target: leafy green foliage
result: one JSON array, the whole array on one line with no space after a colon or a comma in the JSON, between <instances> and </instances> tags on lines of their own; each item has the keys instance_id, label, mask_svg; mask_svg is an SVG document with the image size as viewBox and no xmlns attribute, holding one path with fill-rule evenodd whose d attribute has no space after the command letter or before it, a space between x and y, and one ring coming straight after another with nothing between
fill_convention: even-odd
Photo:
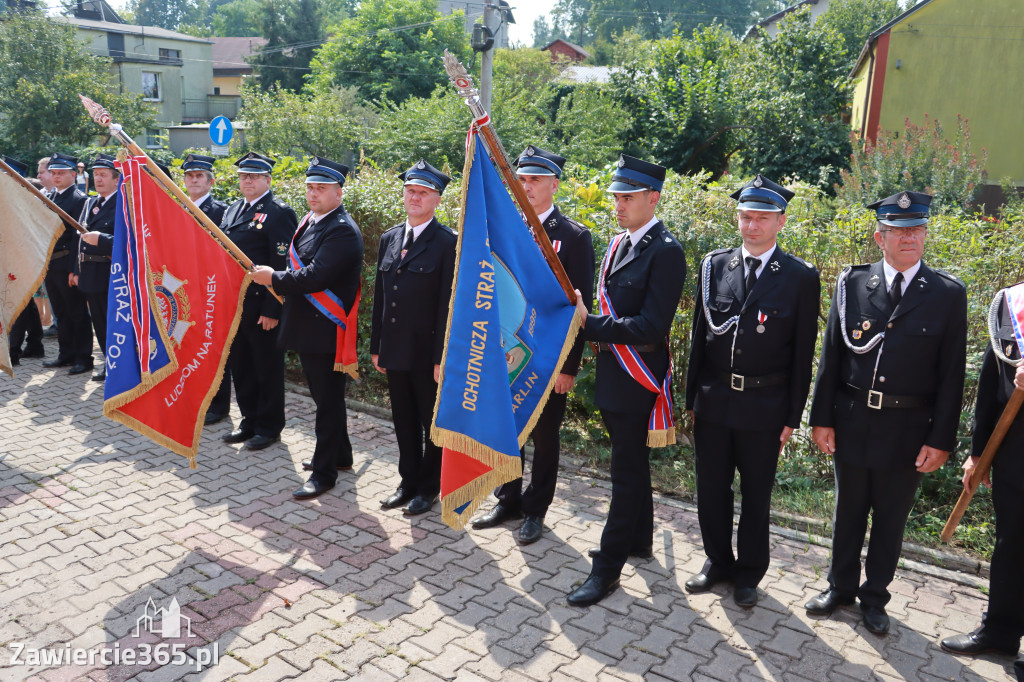
<instances>
[{"instance_id":1,"label":"leafy green foliage","mask_svg":"<svg viewBox=\"0 0 1024 682\"><path fill-rule=\"evenodd\" d=\"M315 51L323 40L325 36L320 5L317 0L259 0L261 12L261 30L259 34L268 40L251 60L260 85L265 90L280 89L297 91L301 89Z\"/></svg>"},{"instance_id":2,"label":"leafy green foliage","mask_svg":"<svg viewBox=\"0 0 1024 682\"><path fill-rule=\"evenodd\" d=\"M948 134L938 119L933 119L926 114L922 125L918 126L906 119L904 129L899 133L880 131L875 144L857 145L848 170L841 174L842 186L836 189L838 197L851 204L865 204L903 190L926 192L935 196L933 204L945 210L967 211L971 200L985 176L984 171L987 155L983 147L980 160L972 151L970 129L968 120L958 115L955 128Z\"/></svg>"},{"instance_id":3,"label":"leafy green foliage","mask_svg":"<svg viewBox=\"0 0 1024 682\"><path fill-rule=\"evenodd\" d=\"M436 86L448 82L439 59L446 48L461 59L467 60L471 54L461 12L442 17L432 0L368 0L361 3L353 16L332 27L330 40L319 50L312 62L313 71L311 87L321 92L336 86L357 87L367 101L389 100L399 104L410 97L429 97Z\"/></svg>"},{"instance_id":4,"label":"leafy green foliage","mask_svg":"<svg viewBox=\"0 0 1024 682\"><path fill-rule=\"evenodd\" d=\"M91 143L104 131L90 119L77 95L83 94L105 105L115 119L128 130L143 130L154 125L153 108L142 101L141 95L117 94L116 78L109 68L110 60L90 53L85 43L78 39L73 25L48 19L40 12L25 11L7 15L0 22L0 101L0 147L7 153L29 159Z\"/></svg>"},{"instance_id":5,"label":"leafy green foliage","mask_svg":"<svg viewBox=\"0 0 1024 682\"><path fill-rule=\"evenodd\" d=\"M846 62L848 70L853 68L854 64L870 34L884 25L900 14L901 9L899 0L833 0L826 11L817 19L819 28L832 30L841 36L847 57Z\"/></svg>"}]
</instances>

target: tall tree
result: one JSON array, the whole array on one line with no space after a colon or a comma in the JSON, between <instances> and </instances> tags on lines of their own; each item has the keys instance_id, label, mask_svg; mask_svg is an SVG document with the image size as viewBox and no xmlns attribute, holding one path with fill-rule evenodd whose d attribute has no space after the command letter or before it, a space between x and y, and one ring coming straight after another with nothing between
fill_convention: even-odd
<instances>
[{"instance_id":1,"label":"tall tree","mask_svg":"<svg viewBox=\"0 0 1024 682\"><path fill-rule=\"evenodd\" d=\"M342 86L357 86L366 100L390 99L397 104L412 96L427 97L437 85L448 82L440 61L445 47L465 61L471 54L461 11L442 17L434 0L364 0L350 19L346 19L334 28L332 37L317 53L313 61L312 88L319 90Z\"/></svg>"},{"instance_id":2,"label":"tall tree","mask_svg":"<svg viewBox=\"0 0 1024 682\"><path fill-rule=\"evenodd\" d=\"M302 89L314 54L324 40L324 34L320 4L315 0L260 0L262 25L260 34L267 39L267 43L251 60L261 86L266 90L278 88L294 91Z\"/></svg>"},{"instance_id":3,"label":"tall tree","mask_svg":"<svg viewBox=\"0 0 1024 682\"><path fill-rule=\"evenodd\" d=\"M155 26L171 30L176 30L183 25L208 25L209 4L208 0L134 0L128 4L129 10L133 13L134 21L140 25L147 26Z\"/></svg>"},{"instance_id":4,"label":"tall tree","mask_svg":"<svg viewBox=\"0 0 1024 682\"><path fill-rule=\"evenodd\" d=\"M851 69L869 35L900 14L901 9L899 0L833 0L826 11L818 18L818 25L822 28L831 28L841 36L847 53L847 64Z\"/></svg>"},{"instance_id":5,"label":"tall tree","mask_svg":"<svg viewBox=\"0 0 1024 682\"><path fill-rule=\"evenodd\" d=\"M93 55L85 43L79 40L74 25L50 20L37 10L4 15L0 22L0 123L0 150L28 158L61 149L87 145L101 132L82 107L78 94L84 94L105 105L117 121L136 134L154 125L153 108L142 101L141 95L118 94L118 84L111 72L109 59Z\"/></svg>"}]
</instances>

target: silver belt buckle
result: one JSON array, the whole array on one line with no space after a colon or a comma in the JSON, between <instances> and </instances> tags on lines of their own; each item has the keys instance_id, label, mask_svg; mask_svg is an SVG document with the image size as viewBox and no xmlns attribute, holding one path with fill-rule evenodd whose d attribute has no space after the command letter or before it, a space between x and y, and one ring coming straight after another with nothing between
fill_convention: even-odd
<instances>
[{"instance_id":1,"label":"silver belt buckle","mask_svg":"<svg viewBox=\"0 0 1024 682\"><path fill-rule=\"evenodd\" d=\"M734 373L731 376L731 387L732 389L740 392L744 391L745 381L745 377Z\"/></svg>"},{"instance_id":2,"label":"silver belt buckle","mask_svg":"<svg viewBox=\"0 0 1024 682\"><path fill-rule=\"evenodd\" d=\"M878 410L882 409L883 392L874 390L869 390L867 404L869 408Z\"/></svg>"}]
</instances>

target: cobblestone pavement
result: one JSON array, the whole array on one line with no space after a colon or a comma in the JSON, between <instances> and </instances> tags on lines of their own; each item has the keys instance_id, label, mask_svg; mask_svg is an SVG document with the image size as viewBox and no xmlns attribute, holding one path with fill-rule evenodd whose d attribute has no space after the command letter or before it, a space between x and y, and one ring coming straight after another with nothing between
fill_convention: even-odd
<instances>
[{"instance_id":1,"label":"cobblestone pavement","mask_svg":"<svg viewBox=\"0 0 1024 682\"><path fill-rule=\"evenodd\" d=\"M0 377L0 674L2 680L436 680L812 680L1009 680L1012 662L998 657L969 660L941 653L937 638L974 628L986 602L977 588L901 569L889 611L896 622L888 638L866 633L855 608L841 609L832 619L809 619L800 605L824 587L828 549L773 535L772 564L757 607L747 612L734 606L728 586L704 595L686 595L681 585L703 562L695 511L672 500L656 500L655 559L626 566L622 589L589 610L569 607L564 597L590 570L585 550L598 542L609 501L608 484L578 475L563 476L540 542L518 547L513 527L456 533L441 523L439 510L413 519L379 508L379 501L397 486L397 451L389 422L365 414L349 413L356 465L331 492L312 502L295 502L289 493L303 481L299 462L312 454L312 400L290 392L284 442L254 454L220 442L227 422L206 429L195 471L184 460L101 415L101 385L41 368L39 360L25 360L15 379ZM189 620L178 639L163 639L138 625L147 603L170 609L174 597ZM124 656L159 652L160 641L178 646L185 665L129 664ZM53 655L68 656L83 649L78 665L54 664ZM219 661L196 672L198 661L217 653ZM105 651L112 665L86 650Z\"/></svg>"}]
</instances>

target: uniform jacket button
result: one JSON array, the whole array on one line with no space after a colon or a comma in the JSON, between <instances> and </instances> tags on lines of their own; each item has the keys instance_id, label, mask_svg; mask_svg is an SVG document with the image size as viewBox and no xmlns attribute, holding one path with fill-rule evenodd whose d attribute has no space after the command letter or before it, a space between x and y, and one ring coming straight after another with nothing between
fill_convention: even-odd
<instances>
[{"instance_id":1,"label":"uniform jacket button","mask_svg":"<svg viewBox=\"0 0 1024 682\"><path fill-rule=\"evenodd\" d=\"M397 322L396 321L396 318L392 317L390 321L393 323Z\"/></svg>"}]
</instances>

